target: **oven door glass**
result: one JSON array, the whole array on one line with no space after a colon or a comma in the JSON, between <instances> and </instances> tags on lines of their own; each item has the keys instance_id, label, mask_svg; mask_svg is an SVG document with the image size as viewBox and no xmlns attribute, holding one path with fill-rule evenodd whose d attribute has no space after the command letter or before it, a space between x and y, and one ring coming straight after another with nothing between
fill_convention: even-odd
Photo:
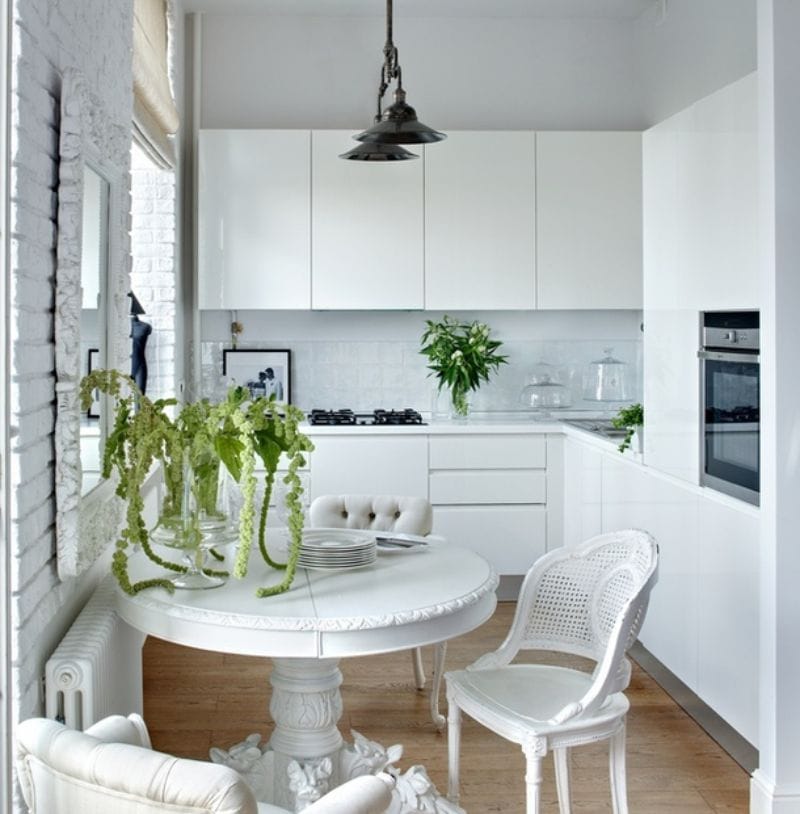
<instances>
[{"instance_id":1,"label":"oven door glass","mask_svg":"<svg viewBox=\"0 0 800 814\"><path fill-rule=\"evenodd\" d=\"M757 362L724 361L707 359L705 363L705 443L704 468L710 485L718 485L718 481L731 484L734 488L729 493L747 498L747 494L740 494L739 490L753 493L756 497L750 501L756 503L760 485L759 470L759 366Z\"/></svg>"}]
</instances>

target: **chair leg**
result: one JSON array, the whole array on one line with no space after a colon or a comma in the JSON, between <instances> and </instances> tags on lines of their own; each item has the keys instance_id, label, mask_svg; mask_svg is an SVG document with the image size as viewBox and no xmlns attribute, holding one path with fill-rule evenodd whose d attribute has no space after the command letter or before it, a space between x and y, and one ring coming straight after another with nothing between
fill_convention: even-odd
<instances>
[{"instance_id":1,"label":"chair leg","mask_svg":"<svg viewBox=\"0 0 800 814\"><path fill-rule=\"evenodd\" d=\"M533 753L532 749L531 751L525 751L526 761L526 814L539 814L541 802L541 791L543 774L542 769L542 757Z\"/></svg>"},{"instance_id":2,"label":"chair leg","mask_svg":"<svg viewBox=\"0 0 800 814\"><path fill-rule=\"evenodd\" d=\"M446 724L446 718L439 712L439 702L441 686L444 672L444 664L446 655L447 643L442 642L434 646L434 661L432 682L430 698L430 707L432 719L435 726L438 731L443 731Z\"/></svg>"},{"instance_id":3,"label":"chair leg","mask_svg":"<svg viewBox=\"0 0 800 814\"><path fill-rule=\"evenodd\" d=\"M413 649L411 653L412 657L412 662L414 673L415 685L418 690L424 689L426 679L425 676L422 659L422 649L418 647Z\"/></svg>"},{"instance_id":4,"label":"chair leg","mask_svg":"<svg viewBox=\"0 0 800 814\"><path fill-rule=\"evenodd\" d=\"M570 814L571 810L570 767L570 761L571 753L569 748L558 748L554 750L554 758L556 782L560 814Z\"/></svg>"},{"instance_id":5,"label":"chair leg","mask_svg":"<svg viewBox=\"0 0 800 814\"><path fill-rule=\"evenodd\" d=\"M457 806L459 799L459 793L460 779L459 775L460 767L461 710L454 700L448 697L448 799Z\"/></svg>"},{"instance_id":6,"label":"chair leg","mask_svg":"<svg viewBox=\"0 0 800 814\"><path fill-rule=\"evenodd\" d=\"M625 721L611 738L609 744L609 760L612 806L613 814L628 814L626 779L626 736Z\"/></svg>"}]
</instances>

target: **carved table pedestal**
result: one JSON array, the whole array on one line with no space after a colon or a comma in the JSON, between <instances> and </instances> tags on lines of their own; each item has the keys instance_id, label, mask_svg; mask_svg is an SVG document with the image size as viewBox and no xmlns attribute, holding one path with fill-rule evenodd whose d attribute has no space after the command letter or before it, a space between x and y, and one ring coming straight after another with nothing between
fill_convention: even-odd
<instances>
[{"instance_id":1,"label":"carved table pedestal","mask_svg":"<svg viewBox=\"0 0 800 814\"><path fill-rule=\"evenodd\" d=\"M257 733L227 750L211 749L212 760L233 766L247 777L258 798L298 812L336 785L361 774L388 771L397 778L390 814L462 812L439 795L421 765L402 773L392 765L402 756L402 746L384 747L353 731L354 743L345 742L336 726L342 713L338 659L401 650L444 641L474 629L492 616L496 603L497 577L486 561L470 551L450 544L434 544L414 553L381 555L372 567L327 572L299 569L293 587L285 594L258 600L255 587L278 582L282 577L254 556L247 578L215 590L175 592L149 591L130 598L119 592L119 612L126 621L143 632L182 645L221 652L271 657L273 665L270 711L276 726L266 747Z\"/></svg>"}]
</instances>

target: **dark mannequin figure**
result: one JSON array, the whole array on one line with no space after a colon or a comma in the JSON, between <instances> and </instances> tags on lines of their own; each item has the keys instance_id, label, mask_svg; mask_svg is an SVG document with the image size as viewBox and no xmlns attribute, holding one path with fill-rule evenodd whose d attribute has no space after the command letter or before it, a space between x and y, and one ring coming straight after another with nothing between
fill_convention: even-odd
<instances>
[{"instance_id":1,"label":"dark mannequin figure","mask_svg":"<svg viewBox=\"0 0 800 814\"><path fill-rule=\"evenodd\" d=\"M129 292L128 296L131 297L131 334L132 342L131 365L131 375L142 394L146 392L148 370L145 351L148 337L152 332L152 326L148 323L139 320L139 315L146 313L133 293Z\"/></svg>"},{"instance_id":2,"label":"dark mannequin figure","mask_svg":"<svg viewBox=\"0 0 800 814\"><path fill-rule=\"evenodd\" d=\"M152 326L148 323L140 321L137 315L132 315L131 320L132 354L131 375L142 394L146 392L148 370L145 351L147 340L152 331Z\"/></svg>"}]
</instances>

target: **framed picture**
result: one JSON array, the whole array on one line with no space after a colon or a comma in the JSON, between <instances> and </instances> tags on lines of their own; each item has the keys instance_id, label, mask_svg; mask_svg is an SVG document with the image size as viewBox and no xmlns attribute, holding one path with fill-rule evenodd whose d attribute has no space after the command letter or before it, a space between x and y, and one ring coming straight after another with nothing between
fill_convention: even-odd
<instances>
[{"instance_id":1,"label":"framed picture","mask_svg":"<svg viewBox=\"0 0 800 814\"><path fill-rule=\"evenodd\" d=\"M100 350L97 348L89 348L87 358L87 375L97 368L100 363ZM96 389L93 394L93 400L87 412L87 417L96 419L100 418L100 409L99 394Z\"/></svg>"},{"instance_id":2,"label":"framed picture","mask_svg":"<svg viewBox=\"0 0 800 814\"><path fill-rule=\"evenodd\" d=\"M275 395L276 400L291 404L291 383L290 350L286 349L273 350L261 349L224 349L223 354L223 374L231 384L247 387L253 398Z\"/></svg>"}]
</instances>

